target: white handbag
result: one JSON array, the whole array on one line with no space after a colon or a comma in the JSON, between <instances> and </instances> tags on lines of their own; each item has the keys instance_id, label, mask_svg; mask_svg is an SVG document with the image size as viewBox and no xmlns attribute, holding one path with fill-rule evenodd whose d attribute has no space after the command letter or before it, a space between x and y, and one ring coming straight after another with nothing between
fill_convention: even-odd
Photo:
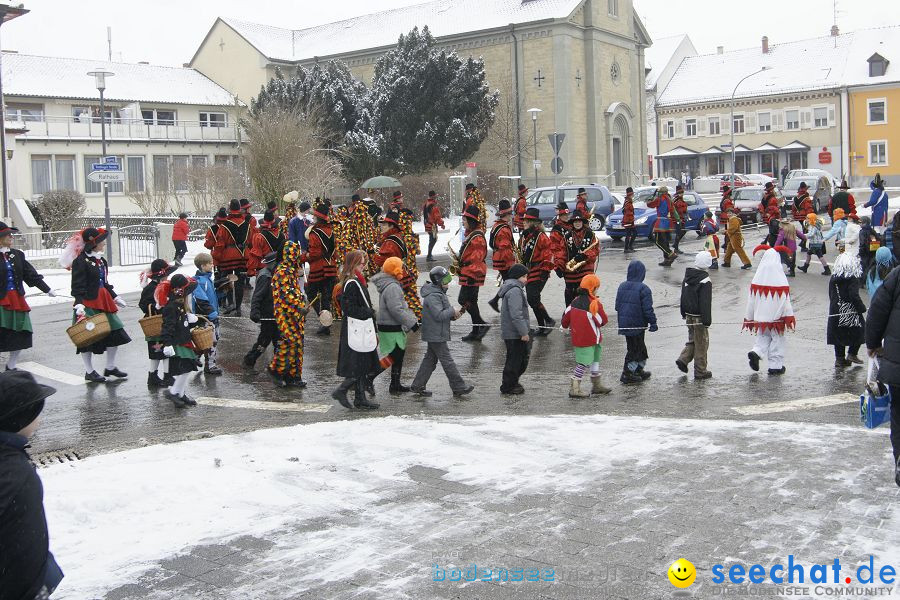
<instances>
[{"instance_id":1,"label":"white handbag","mask_svg":"<svg viewBox=\"0 0 900 600\"><path fill-rule=\"evenodd\" d=\"M373 318L357 319L346 315L347 322L348 340L348 344L351 349L357 352L366 353L374 351L377 346L377 336ZM359 288L366 306L371 308L367 301L361 285L357 280L353 279L346 283L344 289L345 293L347 284L354 282Z\"/></svg>"}]
</instances>

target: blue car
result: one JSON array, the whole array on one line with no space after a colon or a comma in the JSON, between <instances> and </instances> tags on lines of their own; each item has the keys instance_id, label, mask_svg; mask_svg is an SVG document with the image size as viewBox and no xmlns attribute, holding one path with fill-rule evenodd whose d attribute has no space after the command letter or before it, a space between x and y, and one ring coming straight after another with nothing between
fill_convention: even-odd
<instances>
[{"instance_id":1,"label":"blue car","mask_svg":"<svg viewBox=\"0 0 900 600\"><path fill-rule=\"evenodd\" d=\"M653 199L656 192L657 187L642 187L635 190L633 198L635 225L639 237L652 238L653 229L656 219L656 209L646 207L647 202ZM697 230L705 214L709 210L704 200L696 192L686 191L683 198L688 205L688 221L685 230ZM625 235L626 231L622 224L622 211L620 207L608 217L606 224L606 233L615 241L621 240Z\"/></svg>"},{"instance_id":2,"label":"blue car","mask_svg":"<svg viewBox=\"0 0 900 600\"><path fill-rule=\"evenodd\" d=\"M547 228L551 228L557 215L556 206L559 201L565 201L570 211L573 211L576 203L577 190L582 187L586 190L588 207L593 213L589 225L592 230L597 231L602 230L608 217L616 208L615 199L610 192L607 187L594 184L585 184L583 185L562 185L558 188L550 187L539 188L532 190L527 200L528 207L534 207L538 209L542 221Z\"/></svg>"}]
</instances>

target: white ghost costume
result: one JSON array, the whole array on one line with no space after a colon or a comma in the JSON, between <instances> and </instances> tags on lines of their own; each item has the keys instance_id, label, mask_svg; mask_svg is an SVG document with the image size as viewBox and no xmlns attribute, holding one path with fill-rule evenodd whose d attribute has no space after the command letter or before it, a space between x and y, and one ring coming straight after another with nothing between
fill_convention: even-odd
<instances>
[{"instance_id":1,"label":"white ghost costume","mask_svg":"<svg viewBox=\"0 0 900 600\"><path fill-rule=\"evenodd\" d=\"M780 370L784 365L785 345L785 329L794 328L796 323L790 297L790 288L781 263L781 257L775 249L769 248L764 253L751 283L743 327L757 335L757 339L752 351L767 362L769 369Z\"/></svg>"}]
</instances>

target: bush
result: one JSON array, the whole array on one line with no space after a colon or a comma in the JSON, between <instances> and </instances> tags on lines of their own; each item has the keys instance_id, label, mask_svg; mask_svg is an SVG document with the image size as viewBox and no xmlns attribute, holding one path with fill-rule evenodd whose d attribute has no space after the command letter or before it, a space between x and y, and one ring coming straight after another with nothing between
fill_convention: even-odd
<instances>
[{"instance_id":1,"label":"bush","mask_svg":"<svg viewBox=\"0 0 900 600\"><path fill-rule=\"evenodd\" d=\"M79 192L72 190L53 190L44 194L40 199L29 204L36 219L41 224L43 231L61 231L78 229L77 219L84 214L86 207L84 196Z\"/></svg>"}]
</instances>

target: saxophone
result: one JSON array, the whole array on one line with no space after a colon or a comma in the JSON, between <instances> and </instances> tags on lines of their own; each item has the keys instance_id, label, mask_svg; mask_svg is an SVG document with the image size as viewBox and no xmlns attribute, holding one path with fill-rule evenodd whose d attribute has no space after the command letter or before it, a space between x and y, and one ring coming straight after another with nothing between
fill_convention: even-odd
<instances>
[{"instance_id":1,"label":"saxophone","mask_svg":"<svg viewBox=\"0 0 900 600\"><path fill-rule=\"evenodd\" d=\"M449 272L453 275L457 275L460 270L460 257L453 249L449 240L446 245L447 252L451 259L451 264L449 268Z\"/></svg>"},{"instance_id":2,"label":"saxophone","mask_svg":"<svg viewBox=\"0 0 900 600\"><path fill-rule=\"evenodd\" d=\"M576 258L572 258L567 262L565 266L567 271L573 272L578 270L585 265L587 261L576 262ZM599 238L595 237L593 242L586 248L580 253L585 253L590 250L599 243Z\"/></svg>"}]
</instances>

